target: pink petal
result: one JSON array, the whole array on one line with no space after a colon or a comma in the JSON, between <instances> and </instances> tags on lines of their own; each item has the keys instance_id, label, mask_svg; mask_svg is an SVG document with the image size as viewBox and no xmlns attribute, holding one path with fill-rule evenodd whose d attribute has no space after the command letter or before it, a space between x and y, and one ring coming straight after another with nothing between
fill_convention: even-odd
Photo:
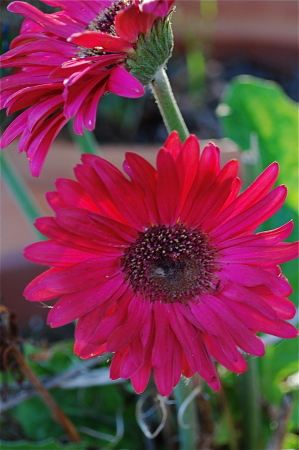
<instances>
[{"instance_id":1,"label":"pink petal","mask_svg":"<svg viewBox=\"0 0 299 450\"><path fill-rule=\"evenodd\" d=\"M151 372L151 362L149 359L131 378L131 382L136 393L141 393L144 391L148 384Z\"/></svg>"},{"instance_id":2,"label":"pink petal","mask_svg":"<svg viewBox=\"0 0 299 450\"><path fill-rule=\"evenodd\" d=\"M58 244L52 241L44 241L35 243L26 247L24 251L24 257L33 262L44 265L58 267L67 267L73 264L84 261L88 259L95 258L97 255L86 252L79 251L75 249L69 248Z\"/></svg>"},{"instance_id":3,"label":"pink petal","mask_svg":"<svg viewBox=\"0 0 299 450\"><path fill-rule=\"evenodd\" d=\"M108 301L104 301L97 306L92 310L87 312L85 315L81 315L78 320L76 324L75 333L75 353L80 354L88 345L89 347L89 342L95 332L111 303Z\"/></svg>"},{"instance_id":4,"label":"pink petal","mask_svg":"<svg viewBox=\"0 0 299 450\"><path fill-rule=\"evenodd\" d=\"M101 48L105 52L123 52L130 51L133 47L128 41L116 36L106 33L99 31L83 31L85 32L77 33L73 34L68 40L68 41L76 44L83 47L88 48Z\"/></svg>"},{"instance_id":5,"label":"pink petal","mask_svg":"<svg viewBox=\"0 0 299 450\"><path fill-rule=\"evenodd\" d=\"M161 149L157 156L157 204L162 223L165 225L172 225L177 221L179 213L180 203L180 192L179 181L174 161L170 154L165 149Z\"/></svg>"},{"instance_id":6,"label":"pink petal","mask_svg":"<svg viewBox=\"0 0 299 450\"><path fill-rule=\"evenodd\" d=\"M247 366L246 362L241 354L237 350L235 346L236 352L232 358L231 353L231 349L228 345L228 338L220 340L215 337L216 336L205 334L205 339L207 343L209 349L214 358L221 364L229 370L236 373L242 373L247 370Z\"/></svg>"},{"instance_id":7,"label":"pink petal","mask_svg":"<svg viewBox=\"0 0 299 450\"><path fill-rule=\"evenodd\" d=\"M87 155L83 155L82 158L84 165L77 165L74 170L77 179L83 188L92 199L97 206L99 213L112 218L121 222L124 222L124 219L118 211L113 201L109 192L104 183L94 169L94 168L88 166L87 161ZM96 156L93 160L94 161L98 160Z\"/></svg>"},{"instance_id":8,"label":"pink petal","mask_svg":"<svg viewBox=\"0 0 299 450\"><path fill-rule=\"evenodd\" d=\"M90 211L97 211L97 207L79 183L73 180L62 178L58 178L55 183L57 190L60 194L61 198L65 203L67 205L79 208Z\"/></svg>"},{"instance_id":9,"label":"pink petal","mask_svg":"<svg viewBox=\"0 0 299 450\"><path fill-rule=\"evenodd\" d=\"M36 301L48 300L70 292L79 291L88 287L102 283L120 272L120 263L118 259L114 257L103 257L99 258L95 258L78 263L64 269L51 269L39 276L28 285L24 292L25 297L29 300Z\"/></svg>"},{"instance_id":10,"label":"pink petal","mask_svg":"<svg viewBox=\"0 0 299 450\"><path fill-rule=\"evenodd\" d=\"M171 331L169 325L169 307L165 304L159 302L155 302L153 306L155 327L155 339L153 347L152 356L152 366L158 368L162 368L166 361L165 355L166 357L172 349L170 342L170 333Z\"/></svg>"},{"instance_id":11,"label":"pink petal","mask_svg":"<svg viewBox=\"0 0 299 450\"><path fill-rule=\"evenodd\" d=\"M150 309L150 302L145 300L140 296L136 294L128 306L127 315L126 321L113 331L109 337L107 343L107 351L114 352L118 350L131 342L135 335L139 333L140 329L145 321Z\"/></svg>"},{"instance_id":12,"label":"pink petal","mask_svg":"<svg viewBox=\"0 0 299 450\"><path fill-rule=\"evenodd\" d=\"M61 93L55 96L55 89L48 98L43 98L36 104L32 106L28 111L28 128L31 133L37 132L38 127L44 127L45 123L51 115L53 118L53 113L57 112L61 108L63 107L63 101Z\"/></svg>"},{"instance_id":13,"label":"pink petal","mask_svg":"<svg viewBox=\"0 0 299 450\"><path fill-rule=\"evenodd\" d=\"M160 220L156 200L156 185L157 173L153 166L150 164L143 158L137 154L131 153L126 153L126 159L123 166L125 172L129 175L131 179L139 185L142 189L145 199L145 203L151 220L154 224L158 225Z\"/></svg>"},{"instance_id":14,"label":"pink petal","mask_svg":"<svg viewBox=\"0 0 299 450\"><path fill-rule=\"evenodd\" d=\"M18 117L7 127L2 136L0 140L0 148L2 149L9 145L12 141L22 133L24 129L27 125L27 120L29 111L25 109L25 111L18 115Z\"/></svg>"},{"instance_id":15,"label":"pink petal","mask_svg":"<svg viewBox=\"0 0 299 450\"><path fill-rule=\"evenodd\" d=\"M255 308L265 315L271 319L276 319L277 317L276 313L273 309L262 297L251 291L247 288L235 282L233 283L228 281L225 285L221 292L222 295L228 299L233 302L237 302L242 305L242 304L246 304Z\"/></svg>"},{"instance_id":16,"label":"pink petal","mask_svg":"<svg viewBox=\"0 0 299 450\"><path fill-rule=\"evenodd\" d=\"M296 308L292 301L284 297L282 297L274 295L267 295L263 294L263 298L267 301L276 312L278 318L287 320L291 319L295 316L296 312Z\"/></svg>"},{"instance_id":17,"label":"pink petal","mask_svg":"<svg viewBox=\"0 0 299 450\"><path fill-rule=\"evenodd\" d=\"M171 331L171 335L168 352L166 352L164 357L165 361L162 367L154 367L154 376L157 387L161 395L166 396L170 396L174 386L176 386L179 381L182 371L182 365L183 353L181 345L177 341L175 337Z\"/></svg>"},{"instance_id":18,"label":"pink petal","mask_svg":"<svg viewBox=\"0 0 299 450\"><path fill-rule=\"evenodd\" d=\"M285 186L278 186L263 198L256 203L241 212L235 217L232 218L224 223L217 226L211 233L214 238L221 241L253 232L258 226L278 211L284 203L287 192Z\"/></svg>"},{"instance_id":19,"label":"pink petal","mask_svg":"<svg viewBox=\"0 0 299 450\"><path fill-rule=\"evenodd\" d=\"M136 41L138 37L139 33L146 33L151 28L156 17L151 14L145 14L140 11L136 6L132 6L118 13L115 19L115 27L118 35L123 39L127 41L132 43Z\"/></svg>"},{"instance_id":20,"label":"pink petal","mask_svg":"<svg viewBox=\"0 0 299 450\"><path fill-rule=\"evenodd\" d=\"M92 220L101 225L101 228L109 230L107 236L114 235L119 239L120 238L125 242L129 242L133 243L139 236L139 235L135 229L124 224L116 221L107 217L95 213L89 212L89 216Z\"/></svg>"},{"instance_id":21,"label":"pink petal","mask_svg":"<svg viewBox=\"0 0 299 450\"><path fill-rule=\"evenodd\" d=\"M181 205L183 205L197 175L198 171L200 152L199 141L194 135L190 135L184 142L176 160L176 166L180 182L181 190Z\"/></svg>"},{"instance_id":22,"label":"pink petal","mask_svg":"<svg viewBox=\"0 0 299 450\"><path fill-rule=\"evenodd\" d=\"M61 198L60 194L57 193L59 192L53 191L51 192L46 193L46 199L50 207L55 211L61 208L68 206Z\"/></svg>"},{"instance_id":23,"label":"pink petal","mask_svg":"<svg viewBox=\"0 0 299 450\"><path fill-rule=\"evenodd\" d=\"M67 208L59 209L56 213L56 221L61 227L70 232L94 242L109 247L120 247L119 253L120 255L127 246L127 242L122 239L119 234L110 230L107 226L95 221L90 217L90 213L85 210L77 208L65 207Z\"/></svg>"},{"instance_id":24,"label":"pink petal","mask_svg":"<svg viewBox=\"0 0 299 450\"><path fill-rule=\"evenodd\" d=\"M106 308L117 299L126 288L123 283L123 279L119 276L114 276L109 280L76 292L65 295L55 304L48 315L47 322L52 328L62 326L71 322L88 313L94 309L102 305L106 302Z\"/></svg>"},{"instance_id":25,"label":"pink petal","mask_svg":"<svg viewBox=\"0 0 299 450\"><path fill-rule=\"evenodd\" d=\"M45 97L45 95L50 96L54 95L54 98L56 102L60 100L61 102L60 90L59 86L56 86L52 84L45 84L47 85L35 86L34 88L31 86L21 89L9 97L6 101L4 107L7 108L7 114L12 114L12 113L21 109L26 108L38 102ZM37 118L34 119L37 120Z\"/></svg>"},{"instance_id":26,"label":"pink petal","mask_svg":"<svg viewBox=\"0 0 299 450\"><path fill-rule=\"evenodd\" d=\"M44 52L45 54L50 53L50 55L53 59L50 65L56 65L56 61L59 61L60 54L64 55L64 60L71 58L76 56L75 50L73 46L63 41L59 41L50 37L36 34L38 40L33 40L30 42L28 42L28 38L23 44L20 41L20 39L24 40L24 36L20 36L14 40L14 47L0 57L0 61L2 62L12 58L12 62L16 59L18 60L17 56L22 56L26 58L26 56L32 53L34 54L37 52ZM39 60L35 62L39 65ZM18 38L18 44L16 47L17 40ZM26 62L26 59L23 60Z\"/></svg>"},{"instance_id":27,"label":"pink petal","mask_svg":"<svg viewBox=\"0 0 299 450\"><path fill-rule=\"evenodd\" d=\"M202 190L205 189L214 181L220 170L220 151L218 147L214 143L210 142L203 150L199 163L199 167L200 185L198 186L198 190Z\"/></svg>"},{"instance_id":28,"label":"pink petal","mask_svg":"<svg viewBox=\"0 0 299 450\"><path fill-rule=\"evenodd\" d=\"M48 152L53 141L63 127L67 122L62 113L59 113L55 116L51 117L51 121L43 130L35 131L32 137L27 143L27 155L29 160L29 164L30 170L32 175L37 177L39 175Z\"/></svg>"},{"instance_id":29,"label":"pink petal","mask_svg":"<svg viewBox=\"0 0 299 450\"><path fill-rule=\"evenodd\" d=\"M112 71L107 84L107 90L112 93L114 93L120 96L131 98L135 98L143 96L145 92L144 88L140 82L123 67L118 64Z\"/></svg>"},{"instance_id":30,"label":"pink petal","mask_svg":"<svg viewBox=\"0 0 299 450\"><path fill-rule=\"evenodd\" d=\"M174 0L143 0L139 7L142 11L148 14L153 12L156 16L161 17L165 17L170 9L171 5L176 1Z\"/></svg>"},{"instance_id":31,"label":"pink petal","mask_svg":"<svg viewBox=\"0 0 299 450\"><path fill-rule=\"evenodd\" d=\"M278 172L279 168L277 163L273 163L240 195L217 217L217 220L212 223L211 229L219 226L242 212L246 210L251 206L255 204L266 195L273 186L276 181L278 176Z\"/></svg>"},{"instance_id":32,"label":"pink petal","mask_svg":"<svg viewBox=\"0 0 299 450\"><path fill-rule=\"evenodd\" d=\"M242 321L247 327L264 333L268 333L272 335L284 338L293 338L298 336L298 330L292 325L286 322L279 319L271 319L267 317L260 312L253 308L248 305L234 303L233 307L235 312ZM230 304L229 300L227 303Z\"/></svg>"},{"instance_id":33,"label":"pink petal","mask_svg":"<svg viewBox=\"0 0 299 450\"><path fill-rule=\"evenodd\" d=\"M169 134L164 144L164 148L168 150L174 161L176 161L181 149L181 143L179 135L177 131L174 131ZM188 140L190 141L190 137L183 143L184 147ZM177 165L177 169L179 170L179 165Z\"/></svg>"},{"instance_id":34,"label":"pink petal","mask_svg":"<svg viewBox=\"0 0 299 450\"><path fill-rule=\"evenodd\" d=\"M217 180L198 197L195 201L190 212L186 218L182 213L182 220L187 222L190 226L196 226L200 225L205 230L205 223L209 224L211 216L212 218L219 213L231 192L231 187L234 180L233 178L218 183Z\"/></svg>"},{"instance_id":35,"label":"pink petal","mask_svg":"<svg viewBox=\"0 0 299 450\"><path fill-rule=\"evenodd\" d=\"M220 153L218 147L211 143L210 145L205 147L201 156L198 166L198 170L195 176L194 182L190 189L185 201L182 207L181 216L183 221L187 219L195 201L208 186L214 181L220 170Z\"/></svg>"},{"instance_id":36,"label":"pink petal","mask_svg":"<svg viewBox=\"0 0 299 450\"><path fill-rule=\"evenodd\" d=\"M19 14L36 22L48 31L52 33L62 37L67 38L72 34L77 32L82 31L81 26L69 20L66 15L52 14L45 14L43 13L33 6L27 3L23 2L16 1L9 4L8 9L9 11L14 13Z\"/></svg>"},{"instance_id":37,"label":"pink petal","mask_svg":"<svg viewBox=\"0 0 299 450\"><path fill-rule=\"evenodd\" d=\"M143 228L149 225L150 221L143 199L142 193L130 182L125 178L123 174L110 163L101 158L98 158L93 165L95 169L113 198L114 203L119 211L128 222L139 230L143 230Z\"/></svg>"},{"instance_id":38,"label":"pink petal","mask_svg":"<svg viewBox=\"0 0 299 450\"><path fill-rule=\"evenodd\" d=\"M218 390L220 387L219 379L215 368L203 342L201 334L189 323L189 324L180 313L175 311L176 306L174 303L174 312L169 316L172 329L174 333L181 345L190 365L191 369L200 374L214 390Z\"/></svg>"},{"instance_id":39,"label":"pink petal","mask_svg":"<svg viewBox=\"0 0 299 450\"><path fill-rule=\"evenodd\" d=\"M223 265L221 272L221 278L223 279L227 278L229 280L237 282L241 285L248 287L252 287L256 286L265 285L276 295L287 296L292 292L292 288L284 276L278 276L260 268L242 264L231 264L229 265Z\"/></svg>"},{"instance_id":40,"label":"pink petal","mask_svg":"<svg viewBox=\"0 0 299 450\"><path fill-rule=\"evenodd\" d=\"M246 352L258 356L263 356L265 352L264 345L260 339L254 335L254 333L247 328L244 324L242 320L229 308L224 304L226 300L220 301L218 297L214 296L210 298L210 308L214 310L217 314L221 316L223 323L228 330L234 340L238 346ZM237 309L234 305L234 309L238 310Z\"/></svg>"},{"instance_id":41,"label":"pink petal","mask_svg":"<svg viewBox=\"0 0 299 450\"><path fill-rule=\"evenodd\" d=\"M129 345L128 347L128 351L125 358L123 358L122 363L120 369L120 377L124 379L128 379L136 373L140 366L137 364L135 359L132 353L131 347ZM113 379L113 367L114 356L112 362L110 369L110 378ZM118 353L117 351L116 356Z\"/></svg>"},{"instance_id":42,"label":"pink petal","mask_svg":"<svg viewBox=\"0 0 299 450\"><path fill-rule=\"evenodd\" d=\"M118 298L117 308L109 315L106 315L98 325L98 326L90 340L89 344L98 345L107 342L111 334L115 330L120 326L125 324L128 312L128 308L130 304L134 298L134 293L132 293L130 289L126 289Z\"/></svg>"},{"instance_id":43,"label":"pink petal","mask_svg":"<svg viewBox=\"0 0 299 450\"><path fill-rule=\"evenodd\" d=\"M62 244L66 246L80 250L85 251L99 255L105 253L105 249L110 252L114 247L107 247L90 240L90 239L72 233L60 227L54 219L50 217L44 217L42 218L38 218L35 222L35 227L44 235L49 238L54 240L58 243ZM117 249L117 253L119 252Z\"/></svg>"},{"instance_id":44,"label":"pink petal","mask_svg":"<svg viewBox=\"0 0 299 450\"><path fill-rule=\"evenodd\" d=\"M263 246L259 245L255 246L247 246L233 247L222 250L221 253L223 260L229 263L241 263L262 266L271 266L289 261L297 258L299 254L299 248L298 241L294 243L282 243L271 246Z\"/></svg>"},{"instance_id":45,"label":"pink petal","mask_svg":"<svg viewBox=\"0 0 299 450\"><path fill-rule=\"evenodd\" d=\"M291 221L278 228L271 230L257 233L252 235L244 236L239 237L230 239L218 244L219 249L231 248L235 246L238 247L244 245L253 245L257 246L262 245L274 245L284 240L289 237L292 232L294 225L292 221Z\"/></svg>"}]
</instances>

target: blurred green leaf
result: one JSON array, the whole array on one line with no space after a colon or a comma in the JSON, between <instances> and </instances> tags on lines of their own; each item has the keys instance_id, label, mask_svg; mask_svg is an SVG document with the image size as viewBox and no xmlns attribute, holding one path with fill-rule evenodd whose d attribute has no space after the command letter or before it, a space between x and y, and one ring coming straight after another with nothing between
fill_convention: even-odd
<instances>
[{"instance_id":1,"label":"blurred green leaf","mask_svg":"<svg viewBox=\"0 0 299 450\"><path fill-rule=\"evenodd\" d=\"M252 136L256 135L258 144L259 154L261 160L258 169L259 173L275 160L280 164L280 172L277 184L285 184L288 189L288 195L284 206L272 217L265 223L265 229L277 228L291 219L295 220L295 228L290 240L298 239L298 172L299 114L298 105L287 97L281 88L276 83L249 76L239 76L232 80L222 98L222 103L218 108L218 113L220 117L225 135L237 143L241 150L245 151L250 149ZM298 302L298 276L299 264L296 260L282 264L283 272L293 287L293 294L290 298L294 301ZM247 164L245 170L249 172L250 168Z\"/></svg>"},{"instance_id":2,"label":"blurred green leaf","mask_svg":"<svg viewBox=\"0 0 299 450\"><path fill-rule=\"evenodd\" d=\"M273 82L263 80L249 76L241 76L235 78L229 85L224 95L218 111L223 127L225 136L230 138L238 144L241 150L250 150L250 140L253 133L258 137L258 143L263 169L276 160L280 165L279 184L285 184L288 188L288 196L286 204L297 212L298 206L298 122L299 117L297 104L288 98L281 88Z\"/></svg>"},{"instance_id":3,"label":"blurred green leaf","mask_svg":"<svg viewBox=\"0 0 299 450\"><path fill-rule=\"evenodd\" d=\"M58 437L62 434L61 429L52 418L50 413L46 406L38 396L21 403L14 410L14 416L20 423L24 433L28 440L37 441L48 438L49 436L54 437ZM62 407L64 409L63 404Z\"/></svg>"},{"instance_id":4,"label":"blurred green leaf","mask_svg":"<svg viewBox=\"0 0 299 450\"><path fill-rule=\"evenodd\" d=\"M283 449L287 450L292 449L298 449L299 447L299 437L297 434L291 433L287 433L283 444Z\"/></svg>"}]
</instances>

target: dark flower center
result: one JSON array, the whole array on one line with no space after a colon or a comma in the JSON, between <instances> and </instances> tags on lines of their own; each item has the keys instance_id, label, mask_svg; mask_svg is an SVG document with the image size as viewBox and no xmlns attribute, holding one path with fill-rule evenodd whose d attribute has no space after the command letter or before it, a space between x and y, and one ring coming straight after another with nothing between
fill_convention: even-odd
<instances>
[{"instance_id":1,"label":"dark flower center","mask_svg":"<svg viewBox=\"0 0 299 450\"><path fill-rule=\"evenodd\" d=\"M133 0L118 0L114 2L97 16L87 27L88 30L99 31L114 35L117 35L114 25L115 18L117 14L121 11L126 9L133 4Z\"/></svg>"},{"instance_id":2,"label":"dark flower center","mask_svg":"<svg viewBox=\"0 0 299 450\"><path fill-rule=\"evenodd\" d=\"M122 262L123 270L134 291L140 293L151 301L161 301L165 303L172 303L178 301L186 303L201 293L209 293L217 290L219 279L215 273L219 268L217 262L218 250L209 243L208 236L200 231L190 229L182 225L179 224L167 227L163 225L154 226L141 233L138 239L126 249Z\"/></svg>"}]
</instances>

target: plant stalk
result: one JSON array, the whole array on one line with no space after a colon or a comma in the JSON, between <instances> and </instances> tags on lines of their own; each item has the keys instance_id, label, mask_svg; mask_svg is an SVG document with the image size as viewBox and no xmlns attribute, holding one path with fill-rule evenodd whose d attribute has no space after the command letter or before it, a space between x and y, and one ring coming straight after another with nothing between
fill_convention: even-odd
<instances>
[{"instance_id":1,"label":"plant stalk","mask_svg":"<svg viewBox=\"0 0 299 450\"><path fill-rule=\"evenodd\" d=\"M85 130L83 135L79 135L74 132L73 127L73 120L71 120L68 124L68 128L71 135L72 139L77 145L81 153L85 153L92 154L96 155L99 154L97 142L93 132L91 131Z\"/></svg>"},{"instance_id":2,"label":"plant stalk","mask_svg":"<svg viewBox=\"0 0 299 450\"><path fill-rule=\"evenodd\" d=\"M260 447L259 443L261 419L260 400L260 391L258 371L257 362L257 358L252 357L248 361L248 370L239 376L242 405L241 404L242 410L242 448L249 450L256 450Z\"/></svg>"},{"instance_id":3,"label":"plant stalk","mask_svg":"<svg viewBox=\"0 0 299 450\"><path fill-rule=\"evenodd\" d=\"M155 98L157 104L161 113L164 123L169 133L175 130L179 133L181 141L184 141L190 134L187 128L183 118L173 94L167 75L164 68L162 66L157 72L154 79L150 85Z\"/></svg>"},{"instance_id":4,"label":"plant stalk","mask_svg":"<svg viewBox=\"0 0 299 450\"><path fill-rule=\"evenodd\" d=\"M186 379L181 377L180 381L174 389L178 415L180 450L194 450L199 448L200 432L199 427L199 423L195 398L200 391L198 387L193 387L192 378L186 382Z\"/></svg>"}]
</instances>

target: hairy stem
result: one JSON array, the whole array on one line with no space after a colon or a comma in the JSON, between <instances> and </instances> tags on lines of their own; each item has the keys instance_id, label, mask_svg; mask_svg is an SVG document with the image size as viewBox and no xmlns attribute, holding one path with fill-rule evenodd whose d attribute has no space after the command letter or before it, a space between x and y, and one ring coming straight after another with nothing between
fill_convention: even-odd
<instances>
[{"instance_id":1,"label":"hairy stem","mask_svg":"<svg viewBox=\"0 0 299 450\"><path fill-rule=\"evenodd\" d=\"M169 81L164 68L160 68L157 72L154 79L150 85L164 122L167 129L169 133L175 130L178 131L181 140L183 141L189 136L189 132L187 128L183 118L173 94Z\"/></svg>"}]
</instances>

